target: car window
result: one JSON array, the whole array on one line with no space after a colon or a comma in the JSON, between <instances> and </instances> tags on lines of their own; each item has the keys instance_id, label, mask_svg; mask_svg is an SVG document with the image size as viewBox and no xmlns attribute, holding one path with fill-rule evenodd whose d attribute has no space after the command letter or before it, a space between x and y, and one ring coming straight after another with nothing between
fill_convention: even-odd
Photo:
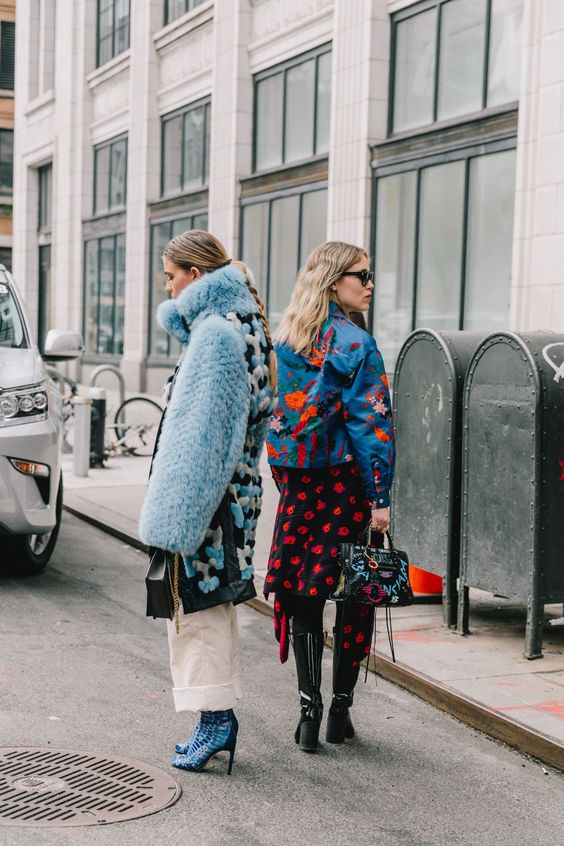
<instances>
[{"instance_id":1,"label":"car window","mask_svg":"<svg viewBox=\"0 0 564 846\"><path fill-rule=\"evenodd\" d=\"M11 290L6 284L0 282L0 347L9 348L25 348L28 346L24 329L23 323L19 309Z\"/></svg>"}]
</instances>

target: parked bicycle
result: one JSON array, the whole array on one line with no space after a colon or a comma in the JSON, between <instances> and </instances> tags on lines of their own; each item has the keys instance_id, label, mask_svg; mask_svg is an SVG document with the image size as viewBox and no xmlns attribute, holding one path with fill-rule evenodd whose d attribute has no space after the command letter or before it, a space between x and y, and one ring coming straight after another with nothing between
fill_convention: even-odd
<instances>
[{"instance_id":1,"label":"parked bicycle","mask_svg":"<svg viewBox=\"0 0 564 846\"><path fill-rule=\"evenodd\" d=\"M104 459L117 455L150 456L153 452L157 433L163 410L156 401L142 396L133 396L122 402L115 412L112 423L105 423ZM61 395L63 414L63 452L68 453L73 451L74 398L78 395L78 384L69 377L62 374L54 367L49 367L48 372L58 386ZM112 410L107 408L106 417L111 416Z\"/></svg>"}]
</instances>

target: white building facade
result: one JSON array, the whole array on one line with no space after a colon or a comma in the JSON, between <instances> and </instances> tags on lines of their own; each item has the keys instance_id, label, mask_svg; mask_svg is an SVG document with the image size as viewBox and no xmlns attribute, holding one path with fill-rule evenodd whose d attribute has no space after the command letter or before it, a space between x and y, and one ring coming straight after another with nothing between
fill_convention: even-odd
<instances>
[{"instance_id":1,"label":"white building facade","mask_svg":"<svg viewBox=\"0 0 564 846\"><path fill-rule=\"evenodd\" d=\"M154 322L154 310L164 295L160 256L169 237L188 228L208 228L252 267L274 325L288 301L298 269L312 247L329 238L363 244L373 257L378 286L370 323L391 371L404 338L416 326L452 329L564 329L564 107L564 3L557 0L171 0L17 0L13 269L42 337L47 326L82 329L88 348L79 374L84 381L100 362L119 365L130 389L158 392L178 352Z\"/></svg>"}]
</instances>

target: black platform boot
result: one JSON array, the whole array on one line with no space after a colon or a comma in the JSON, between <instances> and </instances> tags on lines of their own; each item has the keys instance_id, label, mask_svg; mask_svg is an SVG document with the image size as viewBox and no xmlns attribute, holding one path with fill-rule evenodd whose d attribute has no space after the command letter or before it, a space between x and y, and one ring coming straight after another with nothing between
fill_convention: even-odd
<instances>
[{"instance_id":1,"label":"black platform boot","mask_svg":"<svg viewBox=\"0 0 564 846\"><path fill-rule=\"evenodd\" d=\"M326 729L326 742L334 744L342 744L346 738L351 739L354 735L354 729L350 715L349 710L353 703L353 693L359 674L359 666L350 666L350 657L342 649L342 621L338 619L338 624L333 630L333 692L332 703L329 710Z\"/></svg>"},{"instance_id":2,"label":"black platform boot","mask_svg":"<svg viewBox=\"0 0 564 846\"><path fill-rule=\"evenodd\" d=\"M321 684L321 675L322 657L325 638L324 634L305 633L293 635L293 645L296 663L301 705L301 716L295 734L295 739L302 751L313 752L318 748L319 729L323 713L323 706L320 688Z\"/></svg>"}]
</instances>

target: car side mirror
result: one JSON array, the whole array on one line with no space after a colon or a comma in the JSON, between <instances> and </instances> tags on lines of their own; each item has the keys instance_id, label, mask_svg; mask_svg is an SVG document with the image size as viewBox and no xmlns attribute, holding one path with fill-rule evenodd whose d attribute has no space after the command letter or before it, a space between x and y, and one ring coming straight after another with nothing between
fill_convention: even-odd
<instances>
[{"instance_id":1,"label":"car side mirror","mask_svg":"<svg viewBox=\"0 0 564 846\"><path fill-rule=\"evenodd\" d=\"M81 334L77 332L58 330L50 330L46 338L42 355L45 360L50 361L62 361L75 360L81 357L85 349L83 338Z\"/></svg>"}]
</instances>

